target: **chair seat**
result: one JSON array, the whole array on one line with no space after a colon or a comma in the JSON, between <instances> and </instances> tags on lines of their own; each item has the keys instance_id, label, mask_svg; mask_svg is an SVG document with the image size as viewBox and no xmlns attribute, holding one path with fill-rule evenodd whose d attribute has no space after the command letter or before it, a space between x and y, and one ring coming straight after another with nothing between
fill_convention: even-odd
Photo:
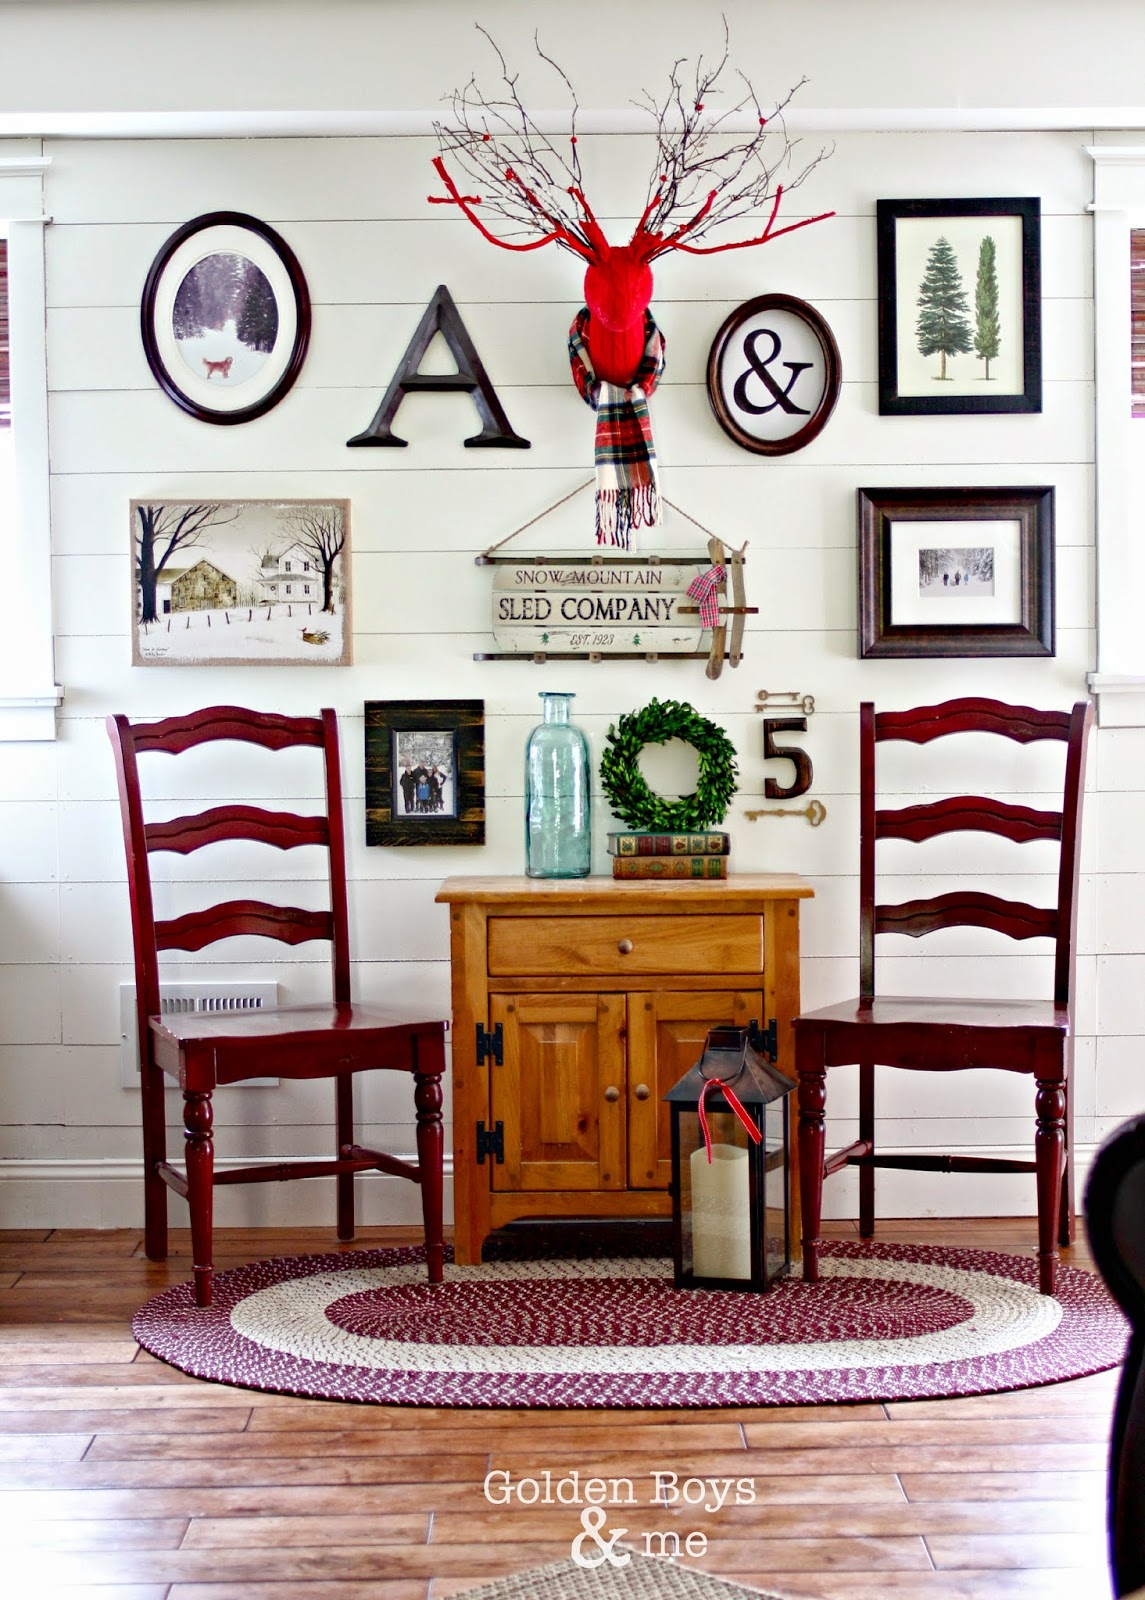
<instances>
[{"instance_id":1,"label":"chair seat","mask_svg":"<svg viewBox=\"0 0 1145 1600\"><path fill-rule=\"evenodd\" d=\"M1068 1008L1056 1006L1050 1000L1028 999L994 999L924 996L879 996L864 1004L858 997L800 1014L796 1026L823 1024L873 1028L905 1025L947 1028L980 1028L1049 1030L1055 1033L1069 1033Z\"/></svg>"},{"instance_id":2,"label":"chair seat","mask_svg":"<svg viewBox=\"0 0 1145 1600\"><path fill-rule=\"evenodd\" d=\"M409 1021L386 1009L355 1003L322 1002L235 1012L175 1013L150 1019L158 1065L189 1087L205 1089L250 1077L268 1075L290 1078L324 1077L337 1070L382 1069L410 1070L410 1036L440 1040L446 1026L441 1020Z\"/></svg>"},{"instance_id":3,"label":"chair seat","mask_svg":"<svg viewBox=\"0 0 1145 1600\"><path fill-rule=\"evenodd\" d=\"M798 1038L820 1041L822 1063L828 1067L868 1061L886 1066L941 1071L962 1070L984 1066L1056 1079L1061 1074L1070 1026L1068 1011L1050 1001L940 997L879 996L865 1005L857 998L802 1015L794 1021Z\"/></svg>"}]
</instances>

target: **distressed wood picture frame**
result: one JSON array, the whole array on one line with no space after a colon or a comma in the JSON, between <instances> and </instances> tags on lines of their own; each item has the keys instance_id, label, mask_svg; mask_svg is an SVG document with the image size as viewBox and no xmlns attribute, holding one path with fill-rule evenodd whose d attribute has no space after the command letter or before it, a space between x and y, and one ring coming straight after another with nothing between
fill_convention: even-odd
<instances>
[{"instance_id":1,"label":"distressed wood picture frame","mask_svg":"<svg viewBox=\"0 0 1145 1600\"><path fill-rule=\"evenodd\" d=\"M1050 487L955 488L920 489L864 488L857 491L859 570L859 655L863 657L934 657L1051 656L1055 653L1054 492Z\"/></svg>"},{"instance_id":2,"label":"distressed wood picture frame","mask_svg":"<svg viewBox=\"0 0 1145 1600\"><path fill-rule=\"evenodd\" d=\"M377 701L365 703L365 808L367 845L399 846L484 844L485 836L484 700L450 701Z\"/></svg>"},{"instance_id":3,"label":"distressed wood picture frame","mask_svg":"<svg viewBox=\"0 0 1145 1600\"><path fill-rule=\"evenodd\" d=\"M879 356L879 412L884 415L919 415L1041 412L1042 406L1040 202L1037 198L981 199L887 199L877 201Z\"/></svg>"}]
</instances>

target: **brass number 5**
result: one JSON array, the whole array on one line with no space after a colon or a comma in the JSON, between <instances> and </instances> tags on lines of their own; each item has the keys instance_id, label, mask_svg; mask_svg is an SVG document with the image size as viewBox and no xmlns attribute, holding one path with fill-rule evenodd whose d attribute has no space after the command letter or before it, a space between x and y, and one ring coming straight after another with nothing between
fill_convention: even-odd
<instances>
[{"instance_id":1,"label":"brass number 5","mask_svg":"<svg viewBox=\"0 0 1145 1600\"><path fill-rule=\"evenodd\" d=\"M764 718L763 726L764 760L782 758L791 762L795 769L795 780L793 784L785 787L772 778L765 779L764 794L767 799L786 799L801 796L810 788L813 778L812 761L803 749L795 746L779 748L774 743L775 732L796 731L807 732L807 717L787 718Z\"/></svg>"}]
</instances>

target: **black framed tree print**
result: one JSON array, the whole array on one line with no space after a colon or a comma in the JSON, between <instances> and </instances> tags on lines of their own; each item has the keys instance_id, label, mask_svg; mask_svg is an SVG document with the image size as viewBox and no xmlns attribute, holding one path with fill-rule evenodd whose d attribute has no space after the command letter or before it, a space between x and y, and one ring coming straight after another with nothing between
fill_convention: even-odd
<instances>
[{"instance_id":1,"label":"black framed tree print","mask_svg":"<svg viewBox=\"0 0 1145 1600\"><path fill-rule=\"evenodd\" d=\"M881 200L877 203L879 334L879 411L883 415L1038 412L1042 407L1040 240L1040 201L1034 197L1013 199Z\"/></svg>"}]
</instances>

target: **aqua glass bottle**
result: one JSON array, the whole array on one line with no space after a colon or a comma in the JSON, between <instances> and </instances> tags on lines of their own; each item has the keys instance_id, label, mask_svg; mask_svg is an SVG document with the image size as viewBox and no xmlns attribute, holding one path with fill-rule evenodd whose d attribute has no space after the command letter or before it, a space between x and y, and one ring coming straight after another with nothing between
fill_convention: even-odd
<instances>
[{"instance_id":1,"label":"aqua glass bottle","mask_svg":"<svg viewBox=\"0 0 1145 1600\"><path fill-rule=\"evenodd\" d=\"M525 772L525 832L526 874L531 877L572 878L588 876L591 862L591 771L589 747L584 733L570 722L571 693L542 691L543 721L531 732L526 749Z\"/></svg>"}]
</instances>

